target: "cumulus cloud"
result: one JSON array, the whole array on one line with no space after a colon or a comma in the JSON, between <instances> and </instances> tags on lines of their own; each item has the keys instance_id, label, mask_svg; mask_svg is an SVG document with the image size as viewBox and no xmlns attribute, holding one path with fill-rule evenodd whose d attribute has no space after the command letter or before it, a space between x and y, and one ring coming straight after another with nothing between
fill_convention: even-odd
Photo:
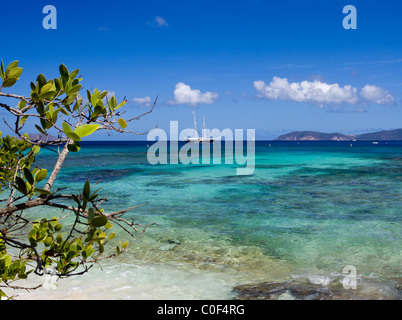
<instances>
[{"instance_id":1,"label":"cumulus cloud","mask_svg":"<svg viewBox=\"0 0 402 320\"><path fill-rule=\"evenodd\" d=\"M318 80L312 81L306 81L289 83L288 79L284 78L274 77L272 81L268 84L263 81L255 81L254 86L259 93L257 97L273 100L286 100L318 104L321 108L326 104L335 104L346 103L353 104L358 102L357 89L348 84L342 87L338 83L330 84Z\"/></svg>"},{"instance_id":2,"label":"cumulus cloud","mask_svg":"<svg viewBox=\"0 0 402 320\"><path fill-rule=\"evenodd\" d=\"M214 92L209 92L201 93L201 91L197 89L193 89L188 85L181 82L176 84L174 92L174 100L172 100L168 103L176 105L179 104L186 104L191 106L195 106L199 104L211 104L219 97L218 93Z\"/></svg>"},{"instance_id":3,"label":"cumulus cloud","mask_svg":"<svg viewBox=\"0 0 402 320\"><path fill-rule=\"evenodd\" d=\"M151 98L148 96L144 97L133 98L133 101L141 105L142 106L146 107L150 107L151 105Z\"/></svg>"},{"instance_id":4,"label":"cumulus cloud","mask_svg":"<svg viewBox=\"0 0 402 320\"><path fill-rule=\"evenodd\" d=\"M390 105L394 104L394 98L388 91L377 86L371 85L367 85L361 89L358 95L358 89L350 85L341 86L337 83L329 84L324 81L319 79L312 81L306 81L289 83L288 79L284 78L274 77L272 81L267 85L264 81L255 81L254 86L258 92L257 96L261 98L272 100L284 100L300 102L305 102L319 105L321 108L325 105L345 104L355 104L368 103L372 102L381 105Z\"/></svg>"},{"instance_id":5,"label":"cumulus cloud","mask_svg":"<svg viewBox=\"0 0 402 320\"><path fill-rule=\"evenodd\" d=\"M376 103L380 105L393 105L394 103L394 99L392 95L386 90L374 85L366 85L366 86L362 88L360 92L360 96L367 101Z\"/></svg>"}]
</instances>

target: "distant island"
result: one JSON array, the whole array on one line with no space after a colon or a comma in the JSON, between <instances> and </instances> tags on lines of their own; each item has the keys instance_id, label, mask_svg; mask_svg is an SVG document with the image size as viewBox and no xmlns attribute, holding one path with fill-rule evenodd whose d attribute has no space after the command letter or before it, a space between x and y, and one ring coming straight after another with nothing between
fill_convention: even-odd
<instances>
[{"instance_id":1,"label":"distant island","mask_svg":"<svg viewBox=\"0 0 402 320\"><path fill-rule=\"evenodd\" d=\"M367 133L358 135L347 135L340 133L324 133L313 131L297 131L291 132L280 136L275 140L286 141L345 141L354 141L389 140L402 140L402 129L396 129L394 130L385 130L371 133Z\"/></svg>"},{"instance_id":2,"label":"distant island","mask_svg":"<svg viewBox=\"0 0 402 320\"><path fill-rule=\"evenodd\" d=\"M41 133L37 134L28 134L31 141L40 141L49 142L56 141L57 139L57 138L53 136L48 134L49 135L40 134Z\"/></svg>"}]
</instances>

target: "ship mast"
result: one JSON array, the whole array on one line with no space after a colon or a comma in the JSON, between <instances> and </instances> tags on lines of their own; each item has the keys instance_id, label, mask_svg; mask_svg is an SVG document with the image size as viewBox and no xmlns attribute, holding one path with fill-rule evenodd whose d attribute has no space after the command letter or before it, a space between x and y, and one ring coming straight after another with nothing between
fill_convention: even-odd
<instances>
[{"instance_id":1,"label":"ship mast","mask_svg":"<svg viewBox=\"0 0 402 320\"><path fill-rule=\"evenodd\" d=\"M193 111L194 119L194 128L196 137L194 137L198 139L198 133L196 125L196 122L195 111Z\"/></svg>"}]
</instances>

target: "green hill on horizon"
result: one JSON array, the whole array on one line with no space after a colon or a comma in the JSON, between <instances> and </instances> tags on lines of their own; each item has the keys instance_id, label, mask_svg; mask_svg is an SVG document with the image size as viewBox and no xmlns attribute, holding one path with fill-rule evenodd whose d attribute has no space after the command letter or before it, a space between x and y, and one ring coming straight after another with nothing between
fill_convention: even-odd
<instances>
[{"instance_id":1,"label":"green hill on horizon","mask_svg":"<svg viewBox=\"0 0 402 320\"><path fill-rule=\"evenodd\" d=\"M359 141L366 140L364 141L379 140L402 140L402 129L396 129L394 130L384 130L376 132L357 135L347 135L340 133L325 133L313 131L297 131L291 132L280 136L275 140L288 141L351 141L355 140Z\"/></svg>"}]
</instances>

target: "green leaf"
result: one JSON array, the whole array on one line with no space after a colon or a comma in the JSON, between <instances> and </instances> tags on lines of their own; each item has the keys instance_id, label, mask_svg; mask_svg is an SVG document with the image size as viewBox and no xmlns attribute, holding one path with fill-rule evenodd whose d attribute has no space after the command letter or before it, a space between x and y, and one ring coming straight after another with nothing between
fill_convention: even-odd
<instances>
[{"instance_id":1,"label":"green leaf","mask_svg":"<svg viewBox=\"0 0 402 320\"><path fill-rule=\"evenodd\" d=\"M34 191L44 195L50 195L53 194L49 191L39 188L36 188L35 186Z\"/></svg>"},{"instance_id":2,"label":"green leaf","mask_svg":"<svg viewBox=\"0 0 402 320\"><path fill-rule=\"evenodd\" d=\"M60 79L56 78L55 81L55 86L57 91L62 91L64 87L63 84L63 83Z\"/></svg>"},{"instance_id":3,"label":"green leaf","mask_svg":"<svg viewBox=\"0 0 402 320\"><path fill-rule=\"evenodd\" d=\"M43 119L40 119L41 124L43 129L45 130L51 128L52 126L53 125L49 122Z\"/></svg>"},{"instance_id":4,"label":"green leaf","mask_svg":"<svg viewBox=\"0 0 402 320\"><path fill-rule=\"evenodd\" d=\"M10 70L7 76L7 77L14 78L18 79L22 73L23 69L18 67L17 67L10 69Z\"/></svg>"},{"instance_id":5,"label":"green leaf","mask_svg":"<svg viewBox=\"0 0 402 320\"><path fill-rule=\"evenodd\" d=\"M90 186L89 181L86 181L84 185L83 192L83 197L86 199L88 199L90 195Z\"/></svg>"},{"instance_id":6,"label":"green leaf","mask_svg":"<svg viewBox=\"0 0 402 320\"><path fill-rule=\"evenodd\" d=\"M123 244L122 245L122 249L124 249L129 245L129 241L127 241Z\"/></svg>"},{"instance_id":7,"label":"green leaf","mask_svg":"<svg viewBox=\"0 0 402 320\"><path fill-rule=\"evenodd\" d=\"M67 137L75 141L81 141L81 138L77 134L73 132L71 127L65 122L63 122L62 125L64 131Z\"/></svg>"},{"instance_id":8,"label":"green leaf","mask_svg":"<svg viewBox=\"0 0 402 320\"><path fill-rule=\"evenodd\" d=\"M74 70L70 73L69 78L70 80L74 79L77 75L79 71L79 69L76 69Z\"/></svg>"},{"instance_id":9,"label":"green leaf","mask_svg":"<svg viewBox=\"0 0 402 320\"><path fill-rule=\"evenodd\" d=\"M98 101L97 96L95 93L93 94L91 94L91 98L90 101L92 105L92 106L96 106Z\"/></svg>"},{"instance_id":10,"label":"green leaf","mask_svg":"<svg viewBox=\"0 0 402 320\"><path fill-rule=\"evenodd\" d=\"M35 101L39 101L39 97L38 93L34 92L31 93L31 98Z\"/></svg>"},{"instance_id":11,"label":"green leaf","mask_svg":"<svg viewBox=\"0 0 402 320\"><path fill-rule=\"evenodd\" d=\"M56 95L57 92L53 90L42 94L40 94L39 98L42 100L53 100L53 99Z\"/></svg>"},{"instance_id":12,"label":"green leaf","mask_svg":"<svg viewBox=\"0 0 402 320\"><path fill-rule=\"evenodd\" d=\"M62 125L63 129L65 133L69 132L73 132L72 127L71 129L70 125L65 122L63 122Z\"/></svg>"},{"instance_id":13,"label":"green leaf","mask_svg":"<svg viewBox=\"0 0 402 320\"><path fill-rule=\"evenodd\" d=\"M99 127L101 125L97 124L85 124L78 127L74 130L74 133L78 135L80 137L84 137L89 135L96 131Z\"/></svg>"},{"instance_id":14,"label":"green leaf","mask_svg":"<svg viewBox=\"0 0 402 320\"><path fill-rule=\"evenodd\" d=\"M43 74L39 74L36 80L37 80L38 85L39 83L39 88L42 88L47 82L47 81L44 75Z\"/></svg>"},{"instance_id":15,"label":"green leaf","mask_svg":"<svg viewBox=\"0 0 402 320\"><path fill-rule=\"evenodd\" d=\"M78 84L74 86L68 91L68 94L72 94L79 91L81 88L83 86Z\"/></svg>"},{"instance_id":16,"label":"green leaf","mask_svg":"<svg viewBox=\"0 0 402 320\"><path fill-rule=\"evenodd\" d=\"M105 98L108 92L109 91L104 91L100 94L99 94L98 98L101 99Z\"/></svg>"},{"instance_id":17,"label":"green leaf","mask_svg":"<svg viewBox=\"0 0 402 320\"><path fill-rule=\"evenodd\" d=\"M123 100L120 104L116 106L116 109L118 109L123 106L127 103L127 100Z\"/></svg>"},{"instance_id":18,"label":"green leaf","mask_svg":"<svg viewBox=\"0 0 402 320\"><path fill-rule=\"evenodd\" d=\"M69 78L69 73L67 67L63 64L61 64L59 68L60 74L63 80L63 83L67 82Z\"/></svg>"},{"instance_id":19,"label":"green leaf","mask_svg":"<svg viewBox=\"0 0 402 320\"><path fill-rule=\"evenodd\" d=\"M95 217L94 211L93 208L89 208L88 211L88 219L90 223Z\"/></svg>"},{"instance_id":20,"label":"green leaf","mask_svg":"<svg viewBox=\"0 0 402 320\"><path fill-rule=\"evenodd\" d=\"M2 79L4 79L5 75L3 61L1 58L0 73L1 80Z\"/></svg>"},{"instance_id":21,"label":"green leaf","mask_svg":"<svg viewBox=\"0 0 402 320\"><path fill-rule=\"evenodd\" d=\"M95 227L99 227L98 228L103 226L107 224L108 220L105 216L99 216L95 217L91 222L91 225Z\"/></svg>"},{"instance_id":22,"label":"green leaf","mask_svg":"<svg viewBox=\"0 0 402 320\"><path fill-rule=\"evenodd\" d=\"M53 85L52 83L46 83L42 88L41 87L40 94L42 94L46 93L52 89Z\"/></svg>"},{"instance_id":23,"label":"green leaf","mask_svg":"<svg viewBox=\"0 0 402 320\"><path fill-rule=\"evenodd\" d=\"M52 227L55 227L58 223L59 225L59 221L57 216L53 216L50 220L49 223L50 223Z\"/></svg>"},{"instance_id":24,"label":"green leaf","mask_svg":"<svg viewBox=\"0 0 402 320\"><path fill-rule=\"evenodd\" d=\"M95 192L93 192L88 200L91 201L95 200L97 197L97 192L101 189L103 188L102 187L98 188Z\"/></svg>"},{"instance_id":25,"label":"green leaf","mask_svg":"<svg viewBox=\"0 0 402 320\"><path fill-rule=\"evenodd\" d=\"M47 169L41 169L37 171L34 178L36 182L39 182L45 179L48 173Z\"/></svg>"},{"instance_id":26,"label":"green leaf","mask_svg":"<svg viewBox=\"0 0 402 320\"><path fill-rule=\"evenodd\" d=\"M60 113L61 111L64 115L69 116L69 114L63 107L59 106Z\"/></svg>"},{"instance_id":27,"label":"green leaf","mask_svg":"<svg viewBox=\"0 0 402 320\"><path fill-rule=\"evenodd\" d=\"M113 95L109 100L109 105L112 110L116 110L115 109L117 105L117 101L115 97Z\"/></svg>"},{"instance_id":28,"label":"green leaf","mask_svg":"<svg viewBox=\"0 0 402 320\"><path fill-rule=\"evenodd\" d=\"M21 110L22 109L26 106L26 101L24 100L20 100L18 104L18 108Z\"/></svg>"},{"instance_id":29,"label":"green leaf","mask_svg":"<svg viewBox=\"0 0 402 320\"><path fill-rule=\"evenodd\" d=\"M76 98L76 95L74 94L70 94L64 98L62 102L63 105L68 105L72 103Z\"/></svg>"},{"instance_id":30,"label":"green leaf","mask_svg":"<svg viewBox=\"0 0 402 320\"><path fill-rule=\"evenodd\" d=\"M87 258L91 256L95 251L95 249L92 249L92 245L91 245L84 251L86 252L86 256Z\"/></svg>"},{"instance_id":31,"label":"green leaf","mask_svg":"<svg viewBox=\"0 0 402 320\"><path fill-rule=\"evenodd\" d=\"M79 205L81 204L81 202L77 196L73 194L72 196L71 194L72 199Z\"/></svg>"},{"instance_id":32,"label":"green leaf","mask_svg":"<svg viewBox=\"0 0 402 320\"><path fill-rule=\"evenodd\" d=\"M68 144L67 146L68 150L72 152L76 152L80 151L81 147L80 148L80 143L77 141L75 141L74 144Z\"/></svg>"},{"instance_id":33,"label":"green leaf","mask_svg":"<svg viewBox=\"0 0 402 320\"><path fill-rule=\"evenodd\" d=\"M58 234L56 238L56 242L59 243L61 243L63 241L63 237L62 234Z\"/></svg>"},{"instance_id":34,"label":"green leaf","mask_svg":"<svg viewBox=\"0 0 402 320\"><path fill-rule=\"evenodd\" d=\"M22 178L18 177L16 177L17 188L18 190L19 191L24 194L27 194L27 188L25 183Z\"/></svg>"},{"instance_id":35,"label":"green leaf","mask_svg":"<svg viewBox=\"0 0 402 320\"><path fill-rule=\"evenodd\" d=\"M74 140L75 141L81 141L81 139L78 135L73 132L65 132L66 136L70 139Z\"/></svg>"},{"instance_id":36,"label":"green leaf","mask_svg":"<svg viewBox=\"0 0 402 320\"><path fill-rule=\"evenodd\" d=\"M28 116L22 116L19 123L20 127L21 125L22 127L28 118Z\"/></svg>"},{"instance_id":37,"label":"green leaf","mask_svg":"<svg viewBox=\"0 0 402 320\"><path fill-rule=\"evenodd\" d=\"M43 116L45 116L45 112L44 103L43 101L38 101L36 108L39 114Z\"/></svg>"},{"instance_id":38,"label":"green leaf","mask_svg":"<svg viewBox=\"0 0 402 320\"><path fill-rule=\"evenodd\" d=\"M45 135L46 135L45 131L40 127L37 125L35 125L35 128L41 133Z\"/></svg>"},{"instance_id":39,"label":"green leaf","mask_svg":"<svg viewBox=\"0 0 402 320\"><path fill-rule=\"evenodd\" d=\"M3 259L5 263L5 267L8 267L11 263L11 256L7 255L2 258Z\"/></svg>"},{"instance_id":40,"label":"green leaf","mask_svg":"<svg viewBox=\"0 0 402 320\"><path fill-rule=\"evenodd\" d=\"M92 118L96 118L97 117L101 114L103 113L103 108L99 105L97 105L94 109L94 111L92 115Z\"/></svg>"},{"instance_id":41,"label":"green leaf","mask_svg":"<svg viewBox=\"0 0 402 320\"><path fill-rule=\"evenodd\" d=\"M16 83L17 79L15 78L11 78L7 77L3 82L2 86L4 87L4 88L13 86Z\"/></svg>"},{"instance_id":42,"label":"green leaf","mask_svg":"<svg viewBox=\"0 0 402 320\"><path fill-rule=\"evenodd\" d=\"M32 148L33 153L36 154L40 151L41 148L37 145L34 145Z\"/></svg>"},{"instance_id":43,"label":"green leaf","mask_svg":"<svg viewBox=\"0 0 402 320\"><path fill-rule=\"evenodd\" d=\"M53 243L53 238L51 236L47 236L45 240L44 239L44 244L47 248L48 247Z\"/></svg>"},{"instance_id":44,"label":"green leaf","mask_svg":"<svg viewBox=\"0 0 402 320\"><path fill-rule=\"evenodd\" d=\"M127 123L126 122L123 118L119 118L118 121L119 124L122 129L125 129L127 127Z\"/></svg>"},{"instance_id":45,"label":"green leaf","mask_svg":"<svg viewBox=\"0 0 402 320\"><path fill-rule=\"evenodd\" d=\"M33 185L34 183L34 179L31 172L28 168L24 168L23 171L25 178L29 183L29 184Z\"/></svg>"},{"instance_id":46,"label":"green leaf","mask_svg":"<svg viewBox=\"0 0 402 320\"><path fill-rule=\"evenodd\" d=\"M18 60L11 62L8 66L5 71L5 75L7 76L9 71L13 68L17 67L19 62Z\"/></svg>"},{"instance_id":47,"label":"green leaf","mask_svg":"<svg viewBox=\"0 0 402 320\"><path fill-rule=\"evenodd\" d=\"M87 93L88 102L91 102L91 94L89 90L86 91Z\"/></svg>"}]
</instances>

